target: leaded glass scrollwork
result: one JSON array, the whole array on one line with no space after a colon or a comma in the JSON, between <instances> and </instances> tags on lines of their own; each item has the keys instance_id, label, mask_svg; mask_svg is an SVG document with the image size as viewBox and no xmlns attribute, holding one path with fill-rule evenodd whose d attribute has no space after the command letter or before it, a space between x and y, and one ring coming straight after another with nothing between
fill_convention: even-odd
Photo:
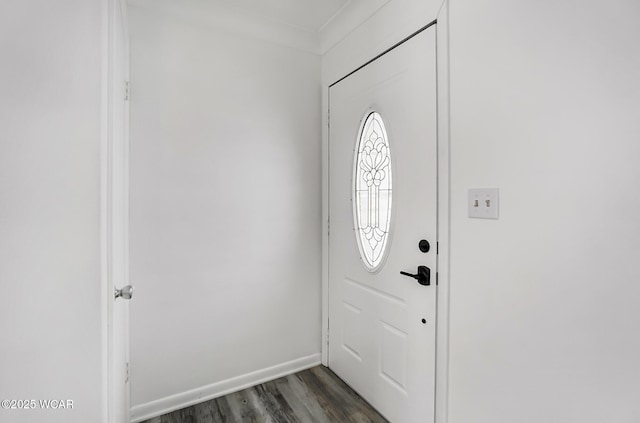
<instances>
[{"instance_id":1,"label":"leaded glass scrollwork","mask_svg":"<svg viewBox=\"0 0 640 423\"><path fill-rule=\"evenodd\" d=\"M367 116L360 130L354 163L354 219L358 244L363 261L368 270L373 271L377 270L381 264L385 255L389 233L391 218L392 192L392 178L391 159L388 139L384 123L380 114L376 112L371 112Z\"/></svg>"}]
</instances>

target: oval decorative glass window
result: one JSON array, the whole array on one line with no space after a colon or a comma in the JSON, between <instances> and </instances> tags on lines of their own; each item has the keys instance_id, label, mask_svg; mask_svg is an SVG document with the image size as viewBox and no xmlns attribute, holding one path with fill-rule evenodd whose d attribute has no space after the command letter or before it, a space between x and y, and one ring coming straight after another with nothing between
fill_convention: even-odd
<instances>
[{"instance_id":1,"label":"oval decorative glass window","mask_svg":"<svg viewBox=\"0 0 640 423\"><path fill-rule=\"evenodd\" d=\"M390 148L384 123L380 114L374 111L369 113L361 126L354 158L354 174L353 178L354 202L354 221L357 241L363 263L368 270L372 272L378 270L382 263L386 253L391 220L392 194L392 180Z\"/></svg>"}]
</instances>

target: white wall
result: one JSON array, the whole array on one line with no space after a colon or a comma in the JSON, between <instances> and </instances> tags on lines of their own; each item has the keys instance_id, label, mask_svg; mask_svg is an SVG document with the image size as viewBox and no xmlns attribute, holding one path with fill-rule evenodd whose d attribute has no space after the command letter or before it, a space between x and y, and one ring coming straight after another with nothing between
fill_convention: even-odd
<instances>
[{"instance_id":1,"label":"white wall","mask_svg":"<svg viewBox=\"0 0 640 423\"><path fill-rule=\"evenodd\" d=\"M101 1L71 0L56 2L32 0L0 3L0 160L0 331L0 399L73 400L73 409L57 410L0 410L0 422L101 422L103 385L102 371L103 355L101 314L100 231L101 45Z\"/></svg>"},{"instance_id":2,"label":"white wall","mask_svg":"<svg viewBox=\"0 0 640 423\"><path fill-rule=\"evenodd\" d=\"M638 335L640 292L637 267L640 260L640 165L640 55L637 48L640 37L640 4L636 1L534 2L451 0L451 248L451 372L450 423L511 422L594 422L628 423L640 421L640 339ZM471 220L466 217L466 189L474 187L500 187L500 221Z\"/></svg>"},{"instance_id":3,"label":"white wall","mask_svg":"<svg viewBox=\"0 0 640 423\"><path fill-rule=\"evenodd\" d=\"M449 423L518 422L599 422L630 423L640 420L640 339L637 328L640 317L640 291L636 268L640 258L640 190L640 78L640 56L638 52L640 8L635 1L534 2L451 0L450 18L442 14L438 25L450 28L451 138L450 203L450 356ZM429 20L428 5L417 1L391 0L323 56L323 86L331 82L406 35L412 21ZM467 188L500 187L500 219L496 221L467 219Z\"/></svg>"},{"instance_id":4,"label":"white wall","mask_svg":"<svg viewBox=\"0 0 640 423\"><path fill-rule=\"evenodd\" d=\"M284 47L145 8L132 7L130 14L132 53L131 271L137 294L131 305L131 354L133 415L137 418L181 405L266 377L320 362L320 111L319 56Z\"/></svg>"}]
</instances>

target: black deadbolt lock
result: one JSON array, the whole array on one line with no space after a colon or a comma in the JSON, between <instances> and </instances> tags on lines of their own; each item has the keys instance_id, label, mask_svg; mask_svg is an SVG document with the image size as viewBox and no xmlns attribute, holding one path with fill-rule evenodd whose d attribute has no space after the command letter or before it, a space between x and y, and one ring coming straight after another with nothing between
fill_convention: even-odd
<instances>
[{"instance_id":1,"label":"black deadbolt lock","mask_svg":"<svg viewBox=\"0 0 640 423\"><path fill-rule=\"evenodd\" d=\"M430 245L428 241L424 239L423 239L419 241L419 248L421 252L426 253L430 250Z\"/></svg>"}]
</instances>

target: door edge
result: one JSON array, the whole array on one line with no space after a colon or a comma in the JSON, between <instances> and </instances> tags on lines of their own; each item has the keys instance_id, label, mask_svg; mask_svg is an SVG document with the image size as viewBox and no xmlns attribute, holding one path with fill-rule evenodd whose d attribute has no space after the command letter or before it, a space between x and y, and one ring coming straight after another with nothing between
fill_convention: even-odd
<instances>
[{"instance_id":1,"label":"door edge","mask_svg":"<svg viewBox=\"0 0 640 423\"><path fill-rule=\"evenodd\" d=\"M449 55L449 0L444 0L438 15L438 23L436 27L437 129L437 149L438 153L437 166L438 215L437 224L437 269L436 318L436 358L435 381L435 423L448 423L449 369L449 330L450 272L450 104Z\"/></svg>"}]
</instances>

